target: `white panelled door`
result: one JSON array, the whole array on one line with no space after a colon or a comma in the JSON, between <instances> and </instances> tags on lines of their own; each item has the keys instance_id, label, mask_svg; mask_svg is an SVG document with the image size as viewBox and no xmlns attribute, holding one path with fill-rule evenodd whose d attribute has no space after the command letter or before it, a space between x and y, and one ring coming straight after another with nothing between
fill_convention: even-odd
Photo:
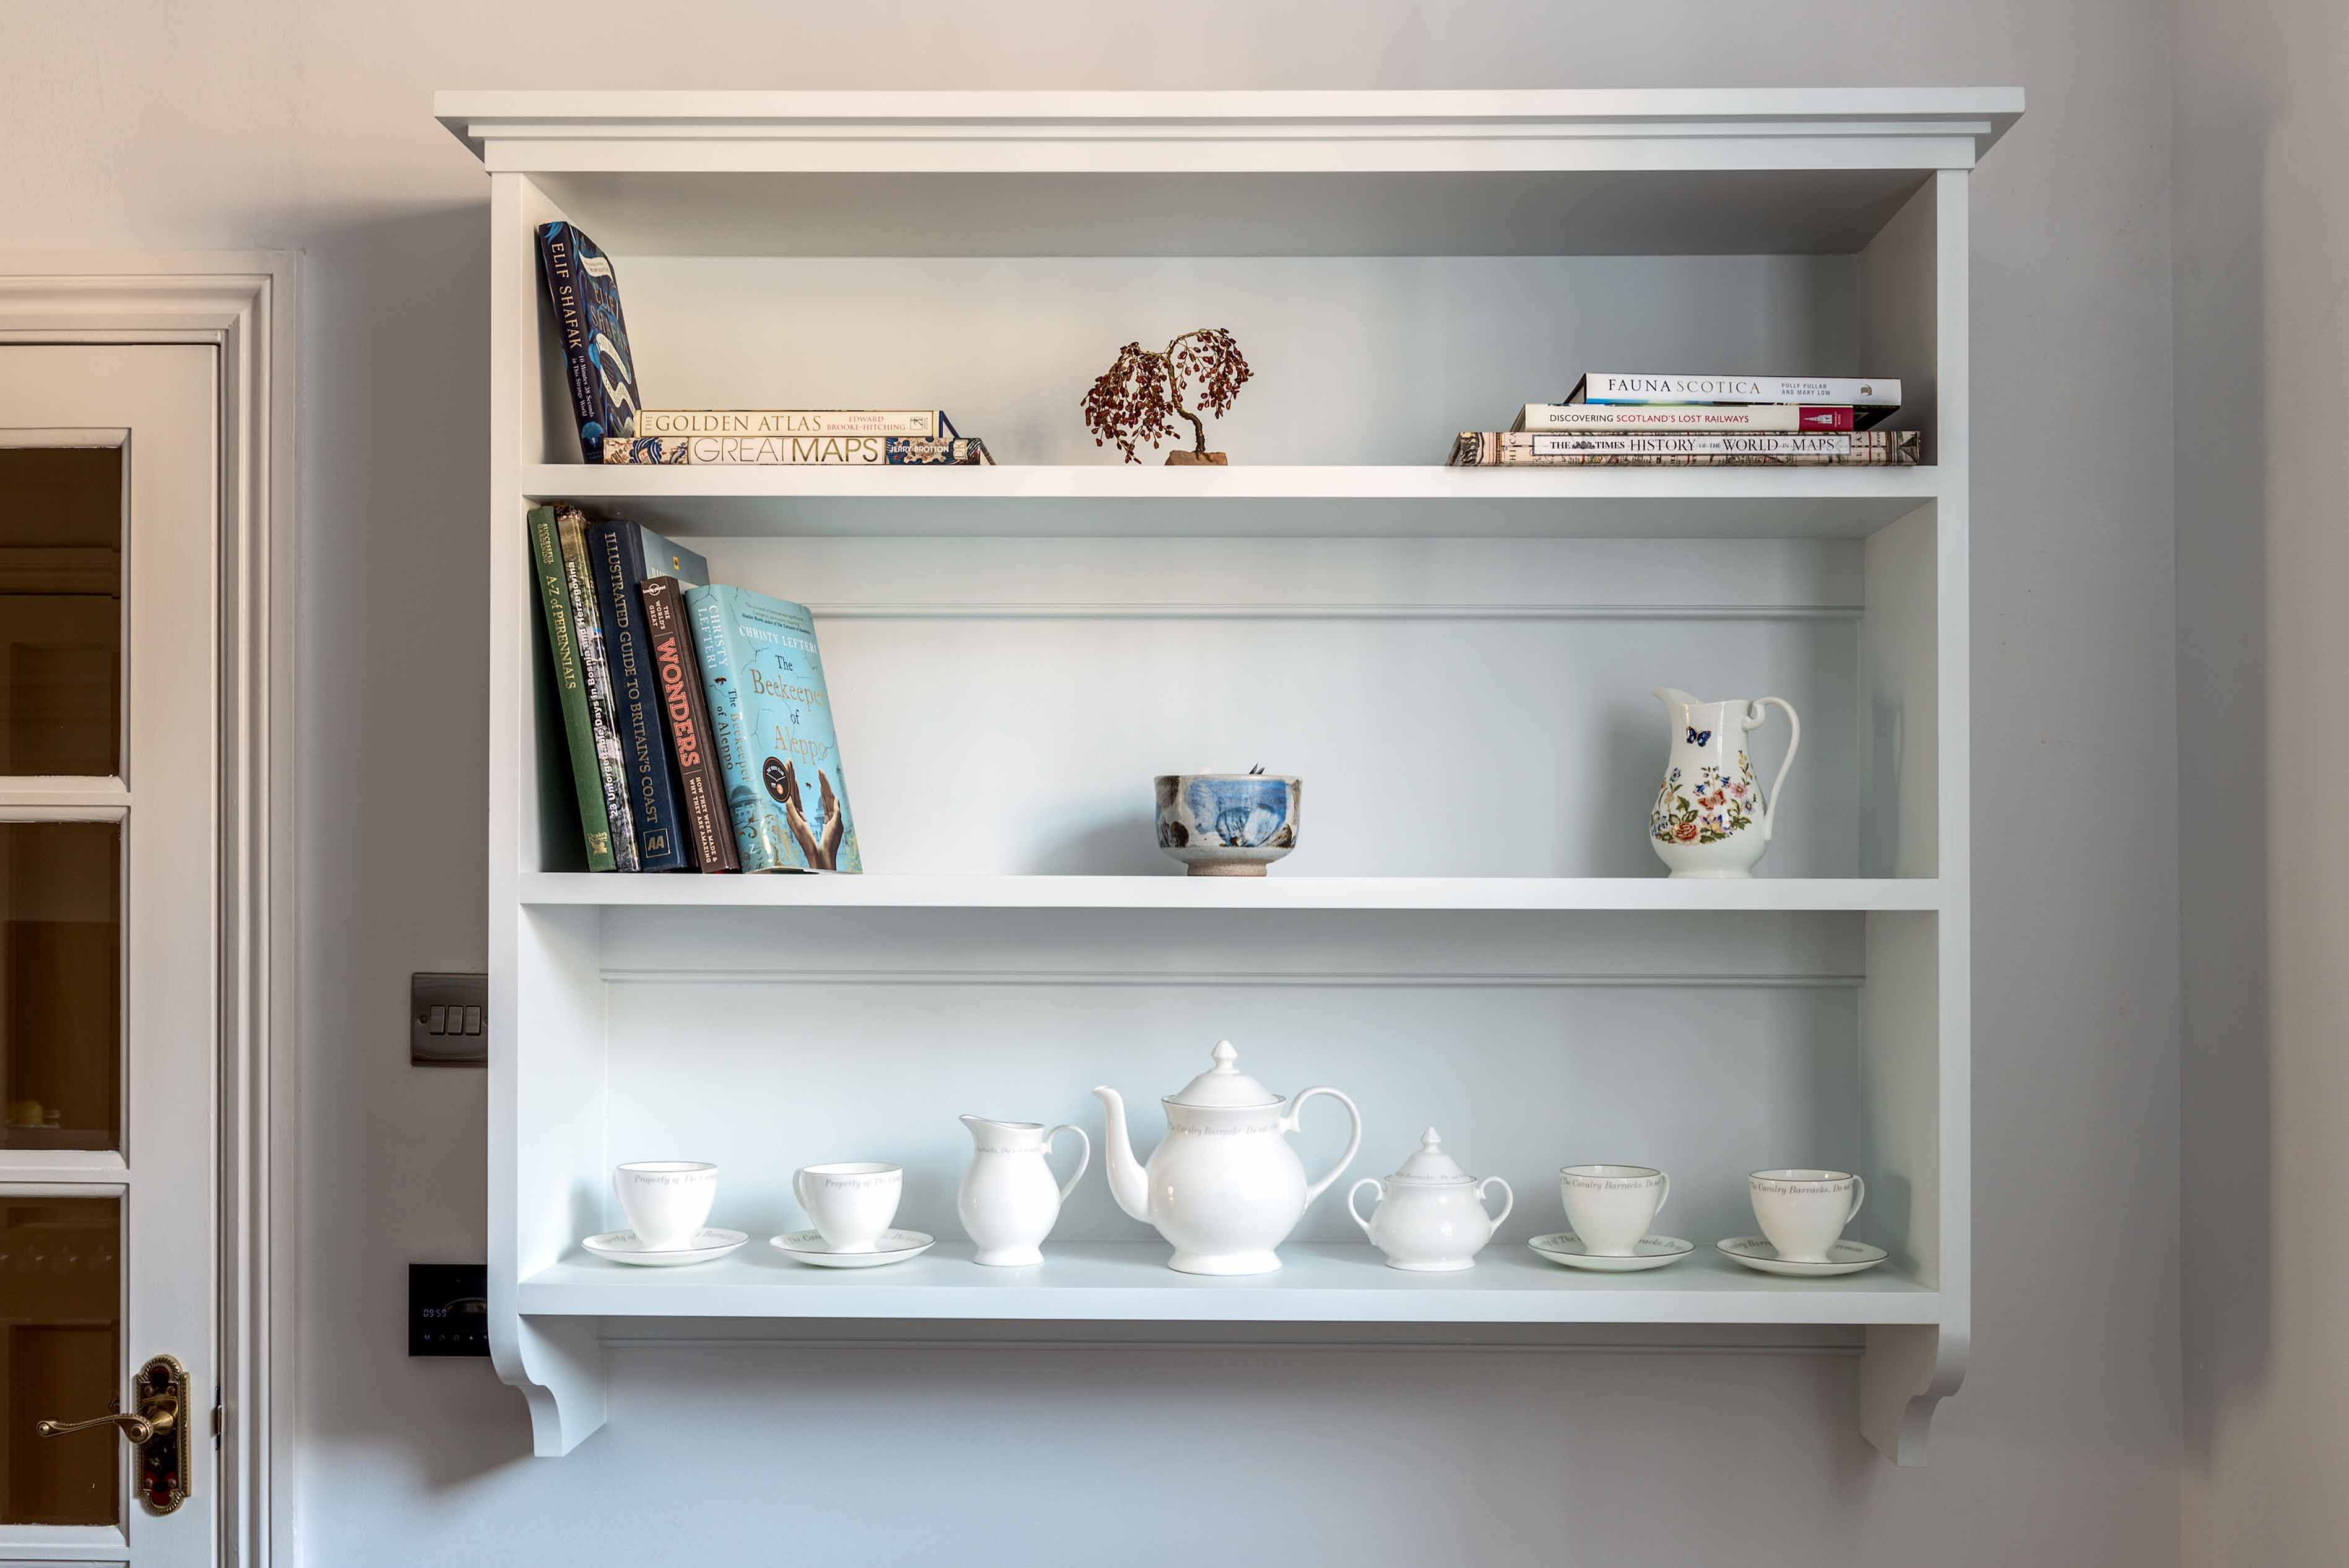
<instances>
[{"instance_id":1,"label":"white panelled door","mask_svg":"<svg viewBox=\"0 0 2349 1568\"><path fill-rule=\"evenodd\" d=\"M217 1561L217 1080L219 1005L219 350L207 345L0 346L0 1563L127 1563L138 1568L191 1568Z\"/></svg>"}]
</instances>

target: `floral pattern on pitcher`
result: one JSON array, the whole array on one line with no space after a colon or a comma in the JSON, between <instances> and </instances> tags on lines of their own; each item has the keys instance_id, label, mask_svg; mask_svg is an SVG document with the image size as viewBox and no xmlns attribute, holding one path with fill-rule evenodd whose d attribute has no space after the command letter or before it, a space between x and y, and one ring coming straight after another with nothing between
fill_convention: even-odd
<instances>
[{"instance_id":1,"label":"floral pattern on pitcher","mask_svg":"<svg viewBox=\"0 0 2349 1568\"><path fill-rule=\"evenodd\" d=\"M1733 832L1753 826L1752 808L1758 790L1748 755L1742 748L1738 752L1736 775L1725 778L1721 769L1702 766L1692 782L1684 779L1682 768L1671 769L1651 811L1651 834L1661 843L1708 844L1724 841Z\"/></svg>"}]
</instances>

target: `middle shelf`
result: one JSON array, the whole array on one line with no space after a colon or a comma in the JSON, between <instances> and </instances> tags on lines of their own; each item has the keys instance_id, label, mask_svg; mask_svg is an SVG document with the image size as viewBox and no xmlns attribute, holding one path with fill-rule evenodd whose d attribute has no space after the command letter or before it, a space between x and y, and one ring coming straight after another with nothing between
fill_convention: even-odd
<instances>
[{"instance_id":1,"label":"middle shelf","mask_svg":"<svg viewBox=\"0 0 2349 1568\"><path fill-rule=\"evenodd\" d=\"M1756 878L1753 879L1420 877L1189 877L1181 875L798 874L730 875L556 872L522 873L518 895L524 905L1106 910L1260 910L1787 912L1932 912L1941 908L1942 884L1939 878Z\"/></svg>"},{"instance_id":2,"label":"middle shelf","mask_svg":"<svg viewBox=\"0 0 2349 1568\"><path fill-rule=\"evenodd\" d=\"M631 1269L575 1253L520 1282L517 1307L525 1315L1090 1321L1402 1323L1931 1324L1940 1321L1940 1294L1889 1263L1864 1274L1818 1280L1768 1278L1736 1265L1702 1242L1693 1254L1661 1271L1619 1274L1575 1274L1532 1256L1521 1243L1494 1243L1469 1271L1431 1274L1390 1269L1367 1244L1291 1243L1281 1248L1285 1267L1270 1274L1211 1278L1167 1269L1163 1242L1047 1243L1045 1263L1031 1268L982 1268L970 1264L968 1243L949 1240L910 1262L868 1270L819 1270L783 1260L760 1236L736 1255L690 1269Z\"/></svg>"}]
</instances>

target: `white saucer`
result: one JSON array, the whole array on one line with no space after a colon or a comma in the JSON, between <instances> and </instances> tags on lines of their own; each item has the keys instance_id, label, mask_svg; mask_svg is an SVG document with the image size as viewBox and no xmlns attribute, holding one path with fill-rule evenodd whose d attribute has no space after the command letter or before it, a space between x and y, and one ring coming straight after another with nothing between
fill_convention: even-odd
<instances>
[{"instance_id":1,"label":"white saucer","mask_svg":"<svg viewBox=\"0 0 2349 1568\"><path fill-rule=\"evenodd\" d=\"M632 1230L623 1230L585 1237L581 1244L586 1251L616 1263L652 1267L677 1267L700 1264L724 1257L744 1245L750 1238L744 1232L705 1227L697 1233L688 1248L657 1251L647 1249Z\"/></svg>"},{"instance_id":2,"label":"white saucer","mask_svg":"<svg viewBox=\"0 0 2349 1568\"><path fill-rule=\"evenodd\" d=\"M1872 1267L1889 1255L1883 1248L1849 1240L1839 1240L1830 1247L1828 1262L1801 1262L1780 1259L1775 1247L1760 1235L1723 1239L1715 1243L1721 1253L1752 1268L1768 1274L1798 1277L1820 1277L1852 1274Z\"/></svg>"},{"instance_id":3,"label":"white saucer","mask_svg":"<svg viewBox=\"0 0 2349 1568\"><path fill-rule=\"evenodd\" d=\"M818 1231L812 1230L772 1236L769 1243L799 1264L838 1268L867 1268L902 1262L920 1254L935 1244L935 1238L923 1233L895 1229L883 1232L872 1252L843 1253L831 1250Z\"/></svg>"},{"instance_id":4,"label":"white saucer","mask_svg":"<svg viewBox=\"0 0 2349 1568\"><path fill-rule=\"evenodd\" d=\"M1693 1252L1693 1243L1678 1238L1657 1235L1646 1235L1638 1243L1636 1255L1624 1256L1589 1253L1579 1238L1568 1232L1533 1237L1527 1244L1546 1259L1567 1266L1596 1272L1638 1272L1662 1267Z\"/></svg>"}]
</instances>

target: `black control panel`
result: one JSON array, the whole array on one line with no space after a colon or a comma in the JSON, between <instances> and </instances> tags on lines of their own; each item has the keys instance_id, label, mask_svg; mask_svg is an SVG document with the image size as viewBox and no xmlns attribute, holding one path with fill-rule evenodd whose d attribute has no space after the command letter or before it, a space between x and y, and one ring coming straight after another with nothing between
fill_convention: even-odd
<instances>
[{"instance_id":1,"label":"black control panel","mask_svg":"<svg viewBox=\"0 0 2349 1568\"><path fill-rule=\"evenodd\" d=\"M482 1264L411 1264L409 1267L409 1356L413 1357L489 1357L486 1303L486 1266Z\"/></svg>"}]
</instances>

